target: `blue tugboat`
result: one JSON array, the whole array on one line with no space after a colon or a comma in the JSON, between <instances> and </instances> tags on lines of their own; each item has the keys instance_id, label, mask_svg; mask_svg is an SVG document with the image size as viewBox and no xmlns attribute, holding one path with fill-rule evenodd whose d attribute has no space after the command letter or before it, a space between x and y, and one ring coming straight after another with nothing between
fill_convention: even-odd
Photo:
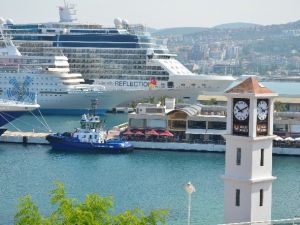
<instances>
[{"instance_id":1,"label":"blue tugboat","mask_svg":"<svg viewBox=\"0 0 300 225\"><path fill-rule=\"evenodd\" d=\"M95 109L93 114L84 114L80 121L81 127L74 130L74 132L66 132L62 134L59 133L55 134L51 134L46 137L50 144L54 150L69 151L83 152L96 153L100 153L117 154L128 153L133 150L133 146L129 142L116 139L107 140L107 132L103 128L103 120L100 119L100 117L95 115Z\"/></svg>"}]
</instances>

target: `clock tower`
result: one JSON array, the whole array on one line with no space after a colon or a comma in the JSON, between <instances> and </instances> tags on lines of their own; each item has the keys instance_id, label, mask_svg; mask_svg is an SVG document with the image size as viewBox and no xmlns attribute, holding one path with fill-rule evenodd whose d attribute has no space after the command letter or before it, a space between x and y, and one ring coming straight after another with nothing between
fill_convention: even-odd
<instances>
[{"instance_id":1,"label":"clock tower","mask_svg":"<svg viewBox=\"0 0 300 225\"><path fill-rule=\"evenodd\" d=\"M272 181L277 178L272 176L272 142L274 138L273 131L273 108L274 98L278 95L265 87L254 78L250 77L224 93L228 100L227 105L227 131L225 137L226 141L225 174L223 175L224 185L224 223L230 223L264 221L271 220Z\"/></svg>"}]
</instances>

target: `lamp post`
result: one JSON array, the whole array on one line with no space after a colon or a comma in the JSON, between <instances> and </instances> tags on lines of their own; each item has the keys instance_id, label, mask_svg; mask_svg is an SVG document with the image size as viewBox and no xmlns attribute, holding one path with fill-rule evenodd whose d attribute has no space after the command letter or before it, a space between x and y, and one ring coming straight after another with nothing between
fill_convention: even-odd
<instances>
[{"instance_id":1,"label":"lamp post","mask_svg":"<svg viewBox=\"0 0 300 225\"><path fill-rule=\"evenodd\" d=\"M196 190L194 186L193 186L191 182L188 182L184 187L184 188L188 195L188 225L192 224L191 223L191 200L192 192L193 194Z\"/></svg>"}]
</instances>

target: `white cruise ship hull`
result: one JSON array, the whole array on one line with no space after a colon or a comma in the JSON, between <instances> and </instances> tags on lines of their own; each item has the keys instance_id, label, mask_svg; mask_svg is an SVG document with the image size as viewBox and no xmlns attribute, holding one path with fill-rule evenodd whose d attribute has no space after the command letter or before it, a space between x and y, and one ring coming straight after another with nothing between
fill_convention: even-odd
<instances>
[{"instance_id":1,"label":"white cruise ship hull","mask_svg":"<svg viewBox=\"0 0 300 225\"><path fill-rule=\"evenodd\" d=\"M91 105L91 100L97 99L100 101L99 110L104 111L123 104L129 104L134 101L138 101L146 98L153 97L157 98L162 97L173 97L182 100L187 103L194 103L196 100L199 94L209 93L206 88L191 87L181 88L166 88L162 89L156 88L132 88L110 87L106 90L100 91L89 91L85 92L81 91L72 92L72 91L59 94L37 94L37 102L40 104L42 112L49 114L79 114L89 109ZM230 85L231 81L227 82L220 82L219 89L212 89L207 87L215 92L224 90L225 86ZM4 91L1 96L3 98L10 98Z\"/></svg>"},{"instance_id":2,"label":"white cruise ship hull","mask_svg":"<svg viewBox=\"0 0 300 225\"><path fill-rule=\"evenodd\" d=\"M81 93L72 93L64 94L60 96L38 96L38 103L40 104L42 112L52 114L52 113L71 114L79 114L89 109L91 105L91 100L97 99L100 101L99 110L104 111L110 109L122 104L129 104L133 101L136 101L151 97L159 98L161 96L176 97L174 98L182 99L186 102L191 103L196 101L198 95L196 89L167 89L163 90L120 90L97 92L91 92L83 94Z\"/></svg>"},{"instance_id":3,"label":"white cruise ship hull","mask_svg":"<svg viewBox=\"0 0 300 225\"><path fill-rule=\"evenodd\" d=\"M38 103L40 104L42 112L48 114L80 114L86 111L90 108L92 100L97 99L100 101L99 110L103 112L107 110L115 107L122 104L129 104L134 101L138 101L146 98L153 97L158 98L164 96L170 97L174 97L178 99L182 99L186 103L191 103L195 102L197 98L200 93L197 88L191 88L185 89L177 89L137 90L117 90L97 92L81 93L72 93L64 94L60 96L38 96Z\"/></svg>"},{"instance_id":4,"label":"white cruise ship hull","mask_svg":"<svg viewBox=\"0 0 300 225\"><path fill-rule=\"evenodd\" d=\"M108 79L92 85L77 86L68 86L63 84L58 75L21 73L8 73L0 74L2 79L1 93L0 97L13 100L19 100L30 102L36 95L37 101L40 105L41 109L44 113L62 114L81 114L90 108L92 100L97 99L100 101L99 109L103 110L107 110L123 104L129 104L134 101L138 101L146 98L153 97L157 99L161 97L173 97L182 100L187 103L194 103L200 94L223 92L234 80L220 77L200 75L172 76L170 81L155 81L155 85L149 81L141 80L118 80ZM173 88L167 88L171 80Z\"/></svg>"},{"instance_id":5,"label":"white cruise ship hull","mask_svg":"<svg viewBox=\"0 0 300 225\"><path fill-rule=\"evenodd\" d=\"M137 101L151 97L155 97L157 98L165 96L166 97L174 97L178 99L182 99L186 103L194 103L200 93L197 88L189 88L187 89L180 89L142 90L118 90L104 91L100 93L91 93L83 95L74 94L70 94L66 95L63 99L59 100L55 99L51 100L50 98L46 99L40 99L39 102L43 110L49 113L53 112L64 113L70 113L75 112L76 114L85 110L89 109L91 104L91 100L96 99L100 100L99 108L102 112L107 110L123 104L129 104L133 102L133 101Z\"/></svg>"},{"instance_id":6,"label":"white cruise ship hull","mask_svg":"<svg viewBox=\"0 0 300 225\"><path fill-rule=\"evenodd\" d=\"M197 95L198 90L194 89L162 89L160 90L124 90L110 91L106 91L101 94L100 103L100 108L104 110L109 109L110 109L119 105L125 104L129 104L130 105L133 101L137 101L145 99L151 97L155 97L157 98L165 96L166 97L173 97L179 99L183 99L184 102L189 103L195 102L197 98L198 94Z\"/></svg>"},{"instance_id":7,"label":"white cruise ship hull","mask_svg":"<svg viewBox=\"0 0 300 225\"><path fill-rule=\"evenodd\" d=\"M29 103L23 102L13 101L2 99L0 99L0 135L7 129L3 129L2 126L10 122L19 117L25 113L36 109L40 106L39 105L35 103Z\"/></svg>"}]
</instances>

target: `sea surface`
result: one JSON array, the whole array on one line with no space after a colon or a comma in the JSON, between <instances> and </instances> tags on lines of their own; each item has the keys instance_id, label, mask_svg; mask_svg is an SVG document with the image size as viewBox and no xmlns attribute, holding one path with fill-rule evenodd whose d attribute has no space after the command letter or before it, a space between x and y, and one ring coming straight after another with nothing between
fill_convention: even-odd
<instances>
[{"instance_id":1,"label":"sea surface","mask_svg":"<svg viewBox=\"0 0 300 225\"><path fill-rule=\"evenodd\" d=\"M267 81L265 82L261 82L264 86L279 94L280 95L293 95L300 96L300 82L281 81L275 81L277 82L271 81ZM236 81L232 83L231 87L232 87L236 85L242 81Z\"/></svg>"},{"instance_id":2,"label":"sea surface","mask_svg":"<svg viewBox=\"0 0 300 225\"><path fill-rule=\"evenodd\" d=\"M182 187L190 180L197 189L192 198L192 224L202 225L219 224L223 221L223 183L221 176L224 172L224 154L216 153L191 153L139 150L127 155L110 155L58 153L51 150L50 146L32 145L0 144L0 225L12 224L18 200L21 197L30 194L45 216L53 209L49 202L49 191L54 188L53 181L62 181L65 185L66 191L70 197L84 199L85 194L94 192L104 196L113 196L115 203L115 213L121 212L127 209L139 208L147 212L153 209L161 208L169 210L168 225L181 225L187 223L187 195ZM284 218L289 218L300 215L300 157L273 156L273 174L278 177L273 184L273 219ZM78 126L79 116L44 116L53 131L66 131ZM29 114L18 119L14 124L18 128L30 130L43 131L42 127L36 119ZM108 114L104 117L108 128L124 122L128 119L126 114Z\"/></svg>"}]
</instances>

